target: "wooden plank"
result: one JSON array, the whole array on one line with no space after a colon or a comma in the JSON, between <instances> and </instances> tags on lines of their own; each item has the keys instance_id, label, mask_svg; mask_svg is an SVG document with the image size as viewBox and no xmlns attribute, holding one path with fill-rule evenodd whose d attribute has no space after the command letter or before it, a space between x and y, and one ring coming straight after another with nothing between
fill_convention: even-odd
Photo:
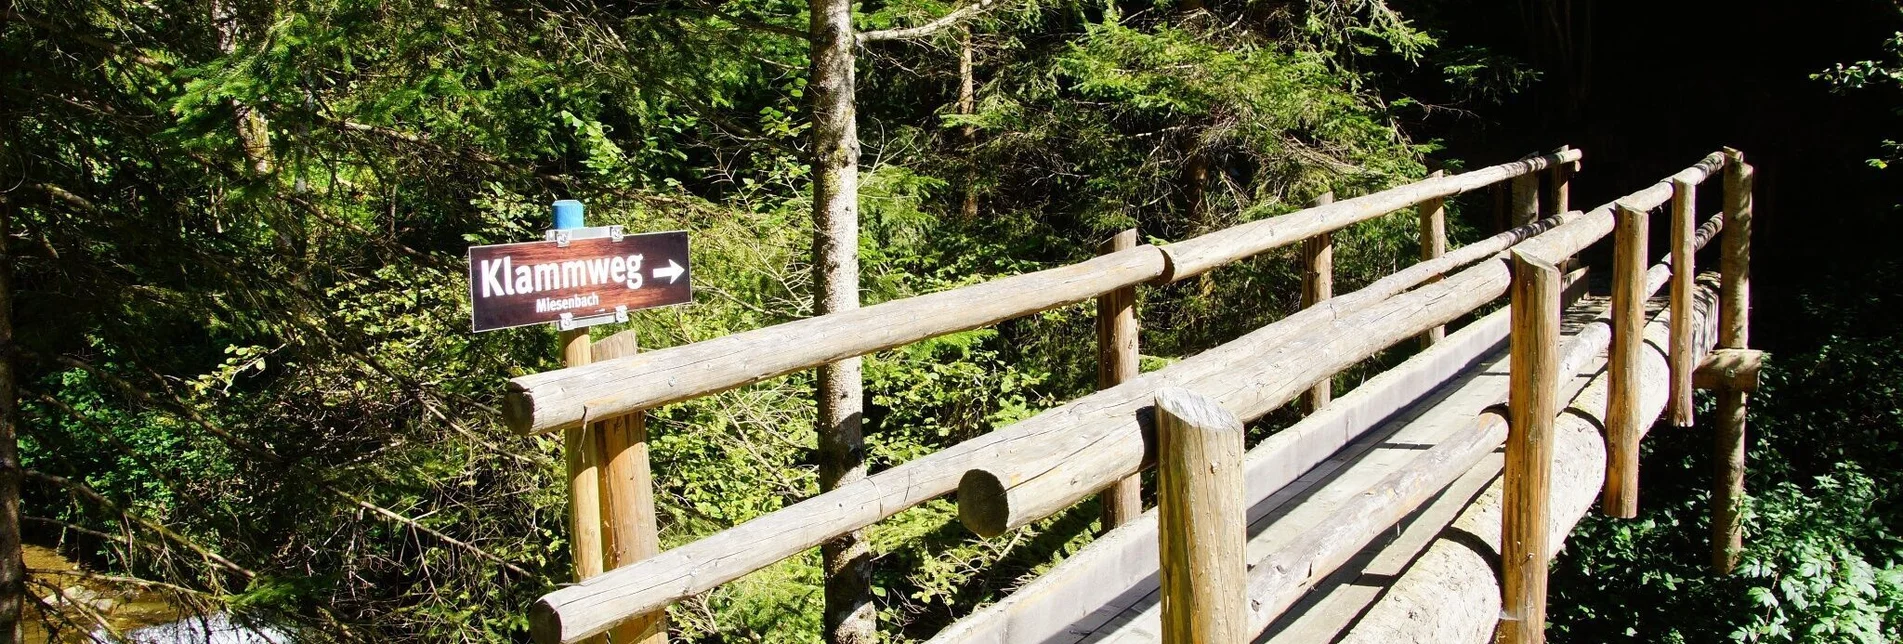
<instances>
[{"instance_id":1,"label":"wooden plank","mask_svg":"<svg viewBox=\"0 0 1903 644\"><path fill-rule=\"evenodd\" d=\"M1473 482L1465 487L1456 482L1457 495L1444 494L1436 503L1439 516L1430 521L1424 516L1412 520L1393 543L1380 548L1367 565L1352 563L1315 589L1315 599L1298 604L1270 632L1275 643L1331 641L1348 629L1377 603L1459 512L1474 500L1474 491L1495 481L1503 464L1496 460L1478 465L1461 480ZM1569 378L1561 397L1574 400L1591 379L1599 375L1605 363L1598 356L1608 346L1610 317L1601 299L1601 307L1569 313L1568 319L1583 318L1588 322L1566 332L1572 336L1566 344L1561 371ZM1664 289L1672 271L1662 263L1648 271L1646 295ZM1697 245L1701 247L1717 234L1718 217L1701 227ZM1431 633L1413 633L1418 641L1441 641Z\"/></svg>"},{"instance_id":2,"label":"wooden plank","mask_svg":"<svg viewBox=\"0 0 1903 644\"><path fill-rule=\"evenodd\" d=\"M1121 288L1098 297L1097 304L1098 389L1106 389L1135 378L1139 372L1139 332L1135 309L1136 290L1134 286ZM1142 513L1141 492L1141 477L1133 476L1119 480L1098 494L1101 511L1100 529L1107 531L1132 520ZM1135 248L1138 238L1136 229L1127 229L1116 234L1098 248L1101 255Z\"/></svg>"},{"instance_id":3,"label":"wooden plank","mask_svg":"<svg viewBox=\"0 0 1903 644\"><path fill-rule=\"evenodd\" d=\"M1691 250L1695 227L1696 184L1674 179L1670 226L1670 242L1674 259L1669 306L1684 311L1691 305L1691 293L1696 272L1695 255ZM1669 396L1668 415L1676 427L1690 427L1694 422L1692 373L1695 365L1692 359L1692 320L1690 316L1674 316L1669 352L1672 371Z\"/></svg>"},{"instance_id":4,"label":"wooden plank","mask_svg":"<svg viewBox=\"0 0 1903 644\"><path fill-rule=\"evenodd\" d=\"M1446 484L1422 481L1421 476L1443 481L1455 479L1505 438L1504 418L1493 419L1492 431L1475 431L1476 413L1504 399L1507 391L1504 358L1474 367L1344 449L1252 509L1250 542L1252 626L1256 631L1338 565L1387 532L1387 527ZM1151 641L1159 616L1156 596L1141 596L1124 610L1125 619L1116 620L1086 640L1116 643ZM1602 339L1597 346L1569 347L1566 356L1584 364L1604 346ZM1002 641L1056 643L1064 640L1029 637ZM1487 318L1507 322L1507 310ZM1337 406L1347 406L1355 390ZM1589 308L1581 317L1592 318Z\"/></svg>"},{"instance_id":5,"label":"wooden plank","mask_svg":"<svg viewBox=\"0 0 1903 644\"><path fill-rule=\"evenodd\" d=\"M611 570L651 557L661 552L644 412L634 412L595 425L601 462L599 483L604 529L605 569ZM665 609L624 622L609 631L610 638L616 644L665 644L667 632ZM638 335L631 328L592 344L592 360L605 360L636 354L639 350Z\"/></svg>"},{"instance_id":6,"label":"wooden plank","mask_svg":"<svg viewBox=\"0 0 1903 644\"><path fill-rule=\"evenodd\" d=\"M1370 429L1387 422L1435 390L1452 375L1476 368L1484 357L1503 345L1508 321L1504 310L1464 327L1431 350L1412 357L1355 388L1331 406L1262 441L1245 458L1245 500L1251 525L1256 525L1287 498L1284 493L1299 478L1326 468L1343 446L1368 436ZM1107 534L1010 595L947 627L931 639L931 644L1073 641L1099 629L1105 623L1155 589L1157 516L1154 510Z\"/></svg>"},{"instance_id":7,"label":"wooden plank","mask_svg":"<svg viewBox=\"0 0 1903 644\"><path fill-rule=\"evenodd\" d=\"M1243 423L1213 400L1182 388L1160 389L1155 398L1159 457L1159 542L1160 582L1165 599L1162 612L1163 640L1166 644L1215 644L1240 642L1244 633L1246 613L1242 592L1248 582L1244 553L1242 460L1243 456Z\"/></svg>"},{"instance_id":8,"label":"wooden plank","mask_svg":"<svg viewBox=\"0 0 1903 644\"><path fill-rule=\"evenodd\" d=\"M1333 267L1334 244L1332 232L1323 232L1305 240L1303 245L1304 271L1302 307L1307 308L1333 297L1334 272ZM1332 398L1333 386L1332 376L1316 383L1303 397L1303 414L1311 414L1327 405ZM1332 191L1323 194L1314 201L1317 206L1334 203L1334 195Z\"/></svg>"},{"instance_id":9,"label":"wooden plank","mask_svg":"<svg viewBox=\"0 0 1903 644\"><path fill-rule=\"evenodd\" d=\"M1313 591L1292 607L1255 641L1267 644L1306 644L1329 641L1352 625L1386 591L1386 581L1397 575L1483 490L1497 478L1501 460L1497 453L1490 453L1437 496L1406 519L1393 531L1317 585Z\"/></svg>"},{"instance_id":10,"label":"wooden plank","mask_svg":"<svg viewBox=\"0 0 1903 644\"><path fill-rule=\"evenodd\" d=\"M1548 560L1549 487L1551 480L1554 416L1559 410L1560 271L1552 264L1523 253L1514 254L1509 415L1505 462L1502 540L1503 610L1499 628L1504 644L1538 644L1544 641Z\"/></svg>"},{"instance_id":11,"label":"wooden plank","mask_svg":"<svg viewBox=\"0 0 1903 644\"><path fill-rule=\"evenodd\" d=\"M1696 388L1713 390L1728 389L1754 393L1760 384L1760 372L1765 355L1762 351L1747 349L1718 349L1708 353L1695 370L1693 376L1693 383Z\"/></svg>"},{"instance_id":12,"label":"wooden plank","mask_svg":"<svg viewBox=\"0 0 1903 644\"><path fill-rule=\"evenodd\" d=\"M1632 519L1637 514L1639 463L1639 438L1645 429L1640 426L1640 361L1645 323L1645 297L1642 291L1646 275L1647 224L1648 214L1644 211L1621 204L1614 250L1612 304L1612 336L1609 354L1609 406L1606 412L1606 433L1608 466L1602 510L1609 516Z\"/></svg>"},{"instance_id":13,"label":"wooden plank","mask_svg":"<svg viewBox=\"0 0 1903 644\"><path fill-rule=\"evenodd\" d=\"M550 592L531 607L531 629L538 642L572 642L636 615L645 614L806 550L843 531L857 529L958 488L961 476L981 464L996 463L1049 452L1041 446L1047 435L1075 434L1078 427L1133 418L1158 387L1219 377L1234 371L1233 363L1256 355L1350 311L1349 305L1375 300L1409 289L1431 276L1477 260L1568 220L1549 220L1501 234L1451 252L1436 261L1417 264L1377 282L1230 343L1116 387L1077 400L1033 418L887 470L861 481L782 509L584 583Z\"/></svg>"},{"instance_id":14,"label":"wooden plank","mask_svg":"<svg viewBox=\"0 0 1903 644\"><path fill-rule=\"evenodd\" d=\"M1441 490L1488 453L1506 433L1506 422L1493 415L1485 415L1468 431L1459 432L1423 452L1405 466L1398 467L1339 506L1338 510L1310 525L1296 539L1257 563L1251 572L1248 596L1251 607L1251 635L1265 629L1319 580L1361 551L1367 544Z\"/></svg>"},{"instance_id":15,"label":"wooden plank","mask_svg":"<svg viewBox=\"0 0 1903 644\"><path fill-rule=\"evenodd\" d=\"M1164 248L1170 259L1170 270L1163 281L1176 281L1201 274L1222 265L1329 231L1409 207L1429 198L1451 196L1542 170L1555 164L1577 161L1583 156L1578 149L1564 153L1535 157L1435 179L1431 179L1290 214L1256 221L1172 244Z\"/></svg>"},{"instance_id":16,"label":"wooden plank","mask_svg":"<svg viewBox=\"0 0 1903 644\"><path fill-rule=\"evenodd\" d=\"M1364 489L1416 459L1421 451L1395 443L1435 445L1451 434L1465 431L1475 412L1505 398L1505 367L1487 368L1484 356L1503 346L1509 316L1503 309L1461 329L1441 344L1366 382L1326 409L1269 438L1250 451L1247 462L1250 511L1249 559L1256 562L1296 541L1310 527L1340 513ZM931 644L1031 642L1055 644L1089 636L1089 641L1141 641L1158 629L1157 597L1144 589L1154 589L1155 559L1155 517L1153 513L1102 538L1013 594L944 630ZM1415 420L1422 412L1435 415L1434 425L1424 429ZM1567 353L1587 358L1603 348L1603 339L1597 347ZM1583 287L1583 273L1568 278ZM1446 375L1462 373L1455 382L1445 382ZM1336 470L1352 464L1353 471L1343 474ZM1353 427L1384 426L1373 431ZM1296 515L1285 511L1299 503ZM1113 626L1104 623L1119 615Z\"/></svg>"},{"instance_id":17,"label":"wooden plank","mask_svg":"<svg viewBox=\"0 0 1903 644\"><path fill-rule=\"evenodd\" d=\"M1419 222L1419 230L1420 260L1426 263L1442 256L1446 253L1447 243L1444 198L1436 197L1422 201L1417 207L1417 215ZM1442 325L1429 329L1420 336L1420 343L1423 351L1445 338L1445 329ZM1429 179L1440 178L1443 173L1438 169L1428 175ZM1564 208L1555 212L1564 213ZM1438 281L1438 276L1429 282Z\"/></svg>"},{"instance_id":18,"label":"wooden plank","mask_svg":"<svg viewBox=\"0 0 1903 644\"><path fill-rule=\"evenodd\" d=\"M980 464L1025 459L1051 434L1071 434L1104 418L1131 417L1144 405L1133 400L1153 395L1155 388L1232 371L1232 363L1290 339L1276 330L1265 329L1219 348L1009 427L898 466L838 490L828 492L592 580L548 593L530 609L531 632L538 642L572 642L634 616L644 614L799 553L841 532L857 529L958 488L961 476ZM1375 299L1410 289L1432 276L1485 257L1543 231L1560 232L1585 220L1584 215L1571 214L1509 231L1453 251L1434 262L1418 263L1360 290L1290 317L1307 319L1301 324L1324 323L1344 313L1357 296ZM1583 244L1592 240L1575 236L1567 238ZM1279 331L1303 328L1282 326Z\"/></svg>"},{"instance_id":19,"label":"wooden plank","mask_svg":"<svg viewBox=\"0 0 1903 644\"><path fill-rule=\"evenodd\" d=\"M1432 263L1421 263L1353 293L1327 300L1326 305L1305 309L1226 346L1251 346L1250 358L1221 365L1225 372L1199 371L1199 377L1215 380L1209 384L1174 382L1212 396L1247 420L1281 405L1322 378L1420 331L1442 324L1505 292L1509 270L1503 262L1484 262L1447 279L1374 304L1367 301L1396 292L1391 282L1404 276L1417 283L1432 274ZM1141 471L1147 453L1137 413L1142 403L1127 397L1120 406L1084 398L1047 413L1067 420L1065 432L1038 429L1038 439L1025 442L1022 450L974 469L960 481L960 516L967 527L984 536L999 534L1064 509L1111 481ZM1583 216L1539 233L1533 240L1556 234L1562 241L1544 246L1549 251L1567 257L1596 240L1572 231L1587 224ZM1188 374L1187 362L1172 366L1173 374ZM1086 413L1097 422L1080 422L1079 413ZM1050 423L1041 416L1025 424ZM1444 255L1443 261L1463 253ZM1197 360L1198 370L1208 364Z\"/></svg>"},{"instance_id":20,"label":"wooden plank","mask_svg":"<svg viewBox=\"0 0 1903 644\"><path fill-rule=\"evenodd\" d=\"M1473 412L1504 392L1504 385L1494 384L1504 373L1475 374L1476 366L1352 442L1251 508L1248 547L1250 578L1251 634L1262 631L1263 621L1297 597L1357 547L1356 543L1372 539L1387 531L1364 492L1380 488L1385 478L1422 469L1413 467L1427 451L1455 436L1466 436ZM1161 622L1161 595L1152 592L1123 603L1123 614L1084 640L1116 644L1152 642ZM1436 414L1440 422L1420 423L1422 413ZM1441 414L1445 408L1466 408L1467 414L1460 414ZM1344 529L1343 522L1363 524L1359 529Z\"/></svg>"},{"instance_id":21,"label":"wooden plank","mask_svg":"<svg viewBox=\"0 0 1903 644\"><path fill-rule=\"evenodd\" d=\"M1401 340L1451 320L1500 295L1509 279L1501 262L1485 262L1439 283L1393 297L1315 328L1301 328L1289 341L1225 365L1226 369L1192 381L1171 383L1205 393L1245 419L1252 419L1290 401L1318 381ZM1141 401L1109 408L1089 405L1093 422L1050 423L1008 457L975 467L961 479L959 489L960 516L966 526L981 535L993 536L1062 510L1109 482L1139 472L1146 463L1145 430L1139 416ZM1288 330L1293 316L1250 335ZM1076 420L1068 406L1058 408L1057 419ZM1046 425L1039 416L1022 424Z\"/></svg>"},{"instance_id":22,"label":"wooden plank","mask_svg":"<svg viewBox=\"0 0 1903 644\"><path fill-rule=\"evenodd\" d=\"M1500 542L1502 486L1496 484L1483 494L1390 586L1388 592L1347 631L1332 640L1337 644L1385 644L1393 642L1445 642L1477 644L1491 639L1500 613L1500 582L1494 567ZM1597 497L1604 470L1605 445L1600 428L1607 397L1607 377L1601 373L1580 393L1555 423L1555 454L1550 502L1549 547L1555 550ZM1647 327L1647 345L1642 366L1647 383L1643 410L1655 419L1664 409L1669 368L1662 350L1669 334L1669 312L1664 312ZM1693 306L1702 328L1715 322L1716 295L1701 288ZM1700 342L1710 342L1715 335L1705 331Z\"/></svg>"}]
</instances>

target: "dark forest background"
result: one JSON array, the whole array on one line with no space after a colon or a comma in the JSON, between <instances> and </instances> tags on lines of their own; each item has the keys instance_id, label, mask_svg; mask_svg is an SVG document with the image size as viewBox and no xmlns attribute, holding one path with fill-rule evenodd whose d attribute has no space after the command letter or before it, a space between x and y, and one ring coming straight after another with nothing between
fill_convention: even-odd
<instances>
[{"instance_id":1,"label":"dark forest background","mask_svg":"<svg viewBox=\"0 0 1903 644\"><path fill-rule=\"evenodd\" d=\"M812 314L809 141L805 3L784 0L479 2L0 0L0 220L9 262L24 538L91 571L87 581L29 573L30 616L59 638L100 628L68 595L138 596L178 612L225 613L316 641L526 641L525 606L570 576L559 438L512 436L495 413L504 378L556 367L554 332L536 328L470 335L462 260L467 245L534 239L556 197L586 200L592 223L693 232L696 304L635 315L643 347L670 347ZM1774 355L1751 421L1746 565L1729 578L1705 573L1711 427L1658 428L1647 442L1639 520L1584 519L1555 568L1550 635L1556 641L1900 641L1903 633L1903 262L1897 141L1903 130L1903 5L1877 0L1635 2L1396 0L1107 2L1023 0L925 40L866 44L859 60L864 299L873 303L1075 261L1125 226L1165 241L1299 209L1325 191L1348 197L1419 179L1430 167L1475 168L1568 144L1586 151L1572 203L1594 206L1664 177L1724 145L1741 149L1757 170L1752 341ZM868 357L868 450L874 471L1024 418L1093 388L1092 310L1077 305ZM801 374L657 410L651 421L665 544L684 543L815 493L813 379ZM943 499L900 514L871 530L881 637L918 641L1089 542L1098 510L1089 504L996 540L973 537ZM1290 250L1141 295L1144 368L1154 369L1285 315L1299 306L1299 264ZM818 553L797 557L674 607L672 636L685 642L821 641ZM1341 233L1339 292L1413 261L1414 220L1404 212ZM958 3L867 0L855 20L867 30L925 23ZM1454 243L1474 240L1493 223L1485 192L1452 202ZM1397 352L1339 376L1338 392L1404 355Z\"/></svg>"},{"instance_id":2,"label":"dark forest background","mask_svg":"<svg viewBox=\"0 0 1903 644\"><path fill-rule=\"evenodd\" d=\"M1599 203L1705 149L1723 145L1746 150L1759 173L1754 241L1752 343L1774 354L1769 387L1756 401L1751 426L1752 563L1739 578L1715 579L1700 571L1711 458L1707 423L1685 432L1661 426L1645 448L1642 516L1634 523L1589 516L1572 538L1554 579L1554 636L1565 641L1896 641L1894 594L1898 558L1898 453L1899 307L1903 307L1899 239L1903 178L1870 162L1896 156L1882 142L1896 139L1900 104L1893 80L1886 91L1846 91L1818 75L1852 61L1894 59L1898 6L1886 3L1595 2L1590 26L1577 30L1571 58L1559 53L1553 33L1529 41L1471 15L1460 21L1480 41L1516 50L1555 75L1506 101L1496 116L1446 125L1450 151L1478 155L1558 140L1573 141L1602 160L1583 173L1574 193L1585 203Z\"/></svg>"}]
</instances>

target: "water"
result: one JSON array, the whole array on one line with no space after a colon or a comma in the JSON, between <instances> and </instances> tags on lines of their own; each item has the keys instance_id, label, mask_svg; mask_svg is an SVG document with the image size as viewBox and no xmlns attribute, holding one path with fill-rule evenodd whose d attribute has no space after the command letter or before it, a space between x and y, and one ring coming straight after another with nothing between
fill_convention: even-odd
<instances>
[{"instance_id":1,"label":"water","mask_svg":"<svg viewBox=\"0 0 1903 644\"><path fill-rule=\"evenodd\" d=\"M60 626L57 633L48 632L45 616L29 602L26 612L25 637L26 644L114 644L118 642L146 644L288 644L294 639L284 632L266 627L253 627L237 624L221 611L201 615L180 603L177 596L132 584L115 583L87 574L75 563L50 548L26 544L22 552L29 575L29 590L55 609L52 622ZM96 626L95 614L126 639L114 640L108 630Z\"/></svg>"},{"instance_id":2,"label":"water","mask_svg":"<svg viewBox=\"0 0 1903 644\"><path fill-rule=\"evenodd\" d=\"M137 629L127 633L127 641L138 644L202 643L207 644L288 644L293 640L289 635L267 627L251 627L234 623L223 613L215 613L203 618L194 617ZM94 633L95 641L107 644L111 642L103 633Z\"/></svg>"}]
</instances>

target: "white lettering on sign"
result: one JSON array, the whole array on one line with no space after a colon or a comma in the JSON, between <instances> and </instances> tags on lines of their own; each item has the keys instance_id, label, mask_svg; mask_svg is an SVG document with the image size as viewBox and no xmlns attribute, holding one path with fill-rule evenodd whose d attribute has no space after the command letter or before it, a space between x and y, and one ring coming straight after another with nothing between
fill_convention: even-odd
<instances>
[{"instance_id":1,"label":"white lettering on sign","mask_svg":"<svg viewBox=\"0 0 1903 644\"><path fill-rule=\"evenodd\" d=\"M630 290L643 288L644 278L641 272L644 255L634 255L543 263L530 266L514 266L510 256L478 262L481 285L480 296L485 298L503 295L524 295L545 291L619 284ZM677 278L681 271L677 263L670 260L669 267L653 271L656 278Z\"/></svg>"},{"instance_id":2,"label":"white lettering on sign","mask_svg":"<svg viewBox=\"0 0 1903 644\"><path fill-rule=\"evenodd\" d=\"M605 319L625 319L625 312L693 301L687 235L682 231L627 235L597 235L545 241L470 247L467 268L472 330L484 331L557 321L585 325Z\"/></svg>"},{"instance_id":3,"label":"white lettering on sign","mask_svg":"<svg viewBox=\"0 0 1903 644\"><path fill-rule=\"evenodd\" d=\"M557 312L576 308L591 307L599 304L600 296L592 293L584 296L575 296L564 298L541 298L535 301L535 309L536 313Z\"/></svg>"}]
</instances>

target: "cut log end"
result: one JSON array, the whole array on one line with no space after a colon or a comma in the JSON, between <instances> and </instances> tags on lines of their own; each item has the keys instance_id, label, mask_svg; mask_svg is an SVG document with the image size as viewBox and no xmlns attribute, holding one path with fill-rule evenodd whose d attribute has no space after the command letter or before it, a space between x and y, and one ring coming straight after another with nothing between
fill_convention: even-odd
<instances>
[{"instance_id":1,"label":"cut log end","mask_svg":"<svg viewBox=\"0 0 1903 644\"><path fill-rule=\"evenodd\" d=\"M1195 428L1238 432L1242 432L1242 422L1232 413L1225 409L1213 399L1183 388L1167 387L1158 390L1154 395L1158 413L1166 413Z\"/></svg>"},{"instance_id":2,"label":"cut log end","mask_svg":"<svg viewBox=\"0 0 1903 644\"><path fill-rule=\"evenodd\" d=\"M1515 261L1527 263L1530 267L1544 273L1552 273L1557 275L1560 271L1556 261L1550 258L1544 257L1542 253L1531 250L1516 247L1510 252Z\"/></svg>"},{"instance_id":3,"label":"cut log end","mask_svg":"<svg viewBox=\"0 0 1903 644\"><path fill-rule=\"evenodd\" d=\"M529 621L531 637L536 644L564 644L562 620L560 614L545 598L534 603L529 610Z\"/></svg>"},{"instance_id":4,"label":"cut log end","mask_svg":"<svg viewBox=\"0 0 1903 644\"><path fill-rule=\"evenodd\" d=\"M1693 383L1696 388L1711 390L1730 390L1748 392L1756 392L1760 383L1761 366L1766 354L1762 351L1746 349L1717 349L1709 353L1693 372Z\"/></svg>"},{"instance_id":5,"label":"cut log end","mask_svg":"<svg viewBox=\"0 0 1903 644\"><path fill-rule=\"evenodd\" d=\"M520 435L531 435L541 433L554 428L534 428L535 403L532 391L519 388L516 384L510 383L511 390L505 394L502 405L502 414L506 427L511 431Z\"/></svg>"},{"instance_id":6,"label":"cut log end","mask_svg":"<svg viewBox=\"0 0 1903 644\"><path fill-rule=\"evenodd\" d=\"M983 537L995 537L1009 530L1009 506L1006 501L1007 493L1005 484L992 473L978 468L966 472L961 478L958 489L958 505L961 522L973 532Z\"/></svg>"}]
</instances>

